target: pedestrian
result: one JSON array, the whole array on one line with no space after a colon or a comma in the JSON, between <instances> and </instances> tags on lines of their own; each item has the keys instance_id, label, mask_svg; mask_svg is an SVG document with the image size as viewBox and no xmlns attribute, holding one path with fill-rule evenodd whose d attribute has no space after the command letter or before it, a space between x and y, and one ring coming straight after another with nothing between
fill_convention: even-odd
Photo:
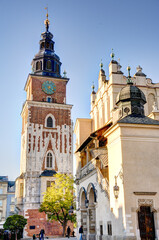
<instances>
[{"instance_id":1,"label":"pedestrian","mask_svg":"<svg viewBox=\"0 0 159 240\"><path fill-rule=\"evenodd\" d=\"M33 239L36 239L36 235L34 233L33 235Z\"/></svg>"},{"instance_id":2,"label":"pedestrian","mask_svg":"<svg viewBox=\"0 0 159 240\"><path fill-rule=\"evenodd\" d=\"M69 226L67 228L67 233L68 239L70 236L70 234L71 230Z\"/></svg>"},{"instance_id":3,"label":"pedestrian","mask_svg":"<svg viewBox=\"0 0 159 240\"><path fill-rule=\"evenodd\" d=\"M80 236L79 240L82 240L83 228L82 224L79 229Z\"/></svg>"},{"instance_id":4,"label":"pedestrian","mask_svg":"<svg viewBox=\"0 0 159 240\"><path fill-rule=\"evenodd\" d=\"M73 230L72 235L72 237L75 237L75 232Z\"/></svg>"},{"instance_id":5,"label":"pedestrian","mask_svg":"<svg viewBox=\"0 0 159 240\"><path fill-rule=\"evenodd\" d=\"M41 229L40 234L40 240L44 240L44 236L45 232L44 229Z\"/></svg>"},{"instance_id":6,"label":"pedestrian","mask_svg":"<svg viewBox=\"0 0 159 240\"><path fill-rule=\"evenodd\" d=\"M9 240L9 238L8 231L6 229L4 232L4 240Z\"/></svg>"}]
</instances>

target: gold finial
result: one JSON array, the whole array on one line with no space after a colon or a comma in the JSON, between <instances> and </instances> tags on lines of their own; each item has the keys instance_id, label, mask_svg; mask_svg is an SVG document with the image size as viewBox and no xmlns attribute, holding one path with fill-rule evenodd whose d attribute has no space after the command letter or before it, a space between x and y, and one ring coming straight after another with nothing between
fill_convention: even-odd
<instances>
[{"instance_id":1,"label":"gold finial","mask_svg":"<svg viewBox=\"0 0 159 240\"><path fill-rule=\"evenodd\" d=\"M95 93L94 89L95 89L94 81L91 83L93 83L91 87L92 89L92 93Z\"/></svg>"},{"instance_id":2,"label":"gold finial","mask_svg":"<svg viewBox=\"0 0 159 240\"><path fill-rule=\"evenodd\" d=\"M129 66L127 67L128 73L127 84L133 84L131 78L130 73L131 67Z\"/></svg>"},{"instance_id":3,"label":"gold finial","mask_svg":"<svg viewBox=\"0 0 159 240\"><path fill-rule=\"evenodd\" d=\"M112 47L112 51L110 55L112 59L113 62L114 59L114 57L115 55Z\"/></svg>"},{"instance_id":4,"label":"gold finial","mask_svg":"<svg viewBox=\"0 0 159 240\"><path fill-rule=\"evenodd\" d=\"M46 21L45 19L44 23L46 27L46 31L48 31L50 22L48 19L48 7L46 7L45 10L47 10L46 17Z\"/></svg>"}]
</instances>

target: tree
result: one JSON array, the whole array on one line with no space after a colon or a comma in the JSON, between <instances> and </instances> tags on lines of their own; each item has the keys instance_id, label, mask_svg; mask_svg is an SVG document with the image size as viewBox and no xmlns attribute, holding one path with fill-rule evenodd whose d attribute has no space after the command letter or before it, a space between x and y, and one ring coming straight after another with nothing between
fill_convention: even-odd
<instances>
[{"instance_id":1,"label":"tree","mask_svg":"<svg viewBox=\"0 0 159 240\"><path fill-rule=\"evenodd\" d=\"M3 224L3 228L6 230L14 231L15 232L16 240L17 240L17 235L18 231L23 230L23 229L27 223L27 218L26 220L23 216L15 214L15 215L10 216L5 220L7 221Z\"/></svg>"},{"instance_id":2,"label":"tree","mask_svg":"<svg viewBox=\"0 0 159 240\"><path fill-rule=\"evenodd\" d=\"M75 207L75 203L74 186L73 188L74 181L72 176L70 175L63 174L57 173L55 177L56 177L55 181L51 185L44 194L43 202L42 203L39 210L41 212L45 212L50 220L54 220L60 222L63 228L63 236L65 235L66 227L69 220L74 223L75 221L76 223L76 215L72 212Z\"/></svg>"}]
</instances>

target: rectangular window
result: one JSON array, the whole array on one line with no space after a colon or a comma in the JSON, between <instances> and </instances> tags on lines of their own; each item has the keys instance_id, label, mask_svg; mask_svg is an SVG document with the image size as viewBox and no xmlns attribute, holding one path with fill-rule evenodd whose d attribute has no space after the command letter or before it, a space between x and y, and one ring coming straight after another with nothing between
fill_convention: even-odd
<instances>
[{"instance_id":1,"label":"rectangular window","mask_svg":"<svg viewBox=\"0 0 159 240\"><path fill-rule=\"evenodd\" d=\"M103 233L103 225L100 225L100 234L102 237Z\"/></svg>"},{"instance_id":2,"label":"rectangular window","mask_svg":"<svg viewBox=\"0 0 159 240\"><path fill-rule=\"evenodd\" d=\"M23 183L20 183L20 197L24 196L23 195Z\"/></svg>"},{"instance_id":3,"label":"rectangular window","mask_svg":"<svg viewBox=\"0 0 159 240\"><path fill-rule=\"evenodd\" d=\"M28 228L32 229L35 229L35 226L31 226Z\"/></svg>"},{"instance_id":4,"label":"rectangular window","mask_svg":"<svg viewBox=\"0 0 159 240\"><path fill-rule=\"evenodd\" d=\"M108 235L112 235L112 226L111 222L107 222Z\"/></svg>"},{"instance_id":5,"label":"rectangular window","mask_svg":"<svg viewBox=\"0 0 159 240\"><path fill-rule=\"evenodd\" d=\"M2 207L2 200L0 200L0 207Z\"/></svg>"},{"instance_id":6,"label":"rectangular window","mask_svg":"<svg viewBox=\"0 0 159 240\"><path fill-rule=\"evenodd\" d=\"M47 181L47 187L45 188L51 187L51 183L56 183L53 181Z\"/></svg>"},{"instance_id":7,"label":"rectangular window","mask_svg":"<svg viewBox=\"0 0 159 240\"><path fill-rule=\"evenodd\" d=\"M0 188L0 194L3 194L3 188Z\"/></svg>"},{"instance_id":8,"label":"rectangular window","mask_svg":"<svg viewBox=\"0 0 159 240\"><path fill-rule=\"evenodd\" d=\"M0 221L2 218L2 212L0 212Z\"/></svg>"}]
</instances>

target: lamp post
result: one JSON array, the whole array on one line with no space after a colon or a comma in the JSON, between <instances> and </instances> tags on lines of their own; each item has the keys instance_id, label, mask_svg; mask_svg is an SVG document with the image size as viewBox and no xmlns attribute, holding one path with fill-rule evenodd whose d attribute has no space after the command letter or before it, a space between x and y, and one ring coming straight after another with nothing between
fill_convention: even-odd
<instances>
[{"instance_id":1,"label":"lamp post","mask_svg":"<svg viewBox=\"0 0 159 240\"><path fill-rule=\"evenodd\" d=\"M115 186L113 188L115 198L117 199L119 195L119 186L117 184L117 178L118 176L113 177L115 178Z\"/></svg>"},{"instance_id":2,"label":"lamp post","mask_svg":"<svg viewBox=\"0 0 159 240\"><path fill-rule=\"evenodd\" d=\"M69 212L67 213L71 216L73 214L74 208L75 207L71 206Z\"/></svg>"}]
</instances>

